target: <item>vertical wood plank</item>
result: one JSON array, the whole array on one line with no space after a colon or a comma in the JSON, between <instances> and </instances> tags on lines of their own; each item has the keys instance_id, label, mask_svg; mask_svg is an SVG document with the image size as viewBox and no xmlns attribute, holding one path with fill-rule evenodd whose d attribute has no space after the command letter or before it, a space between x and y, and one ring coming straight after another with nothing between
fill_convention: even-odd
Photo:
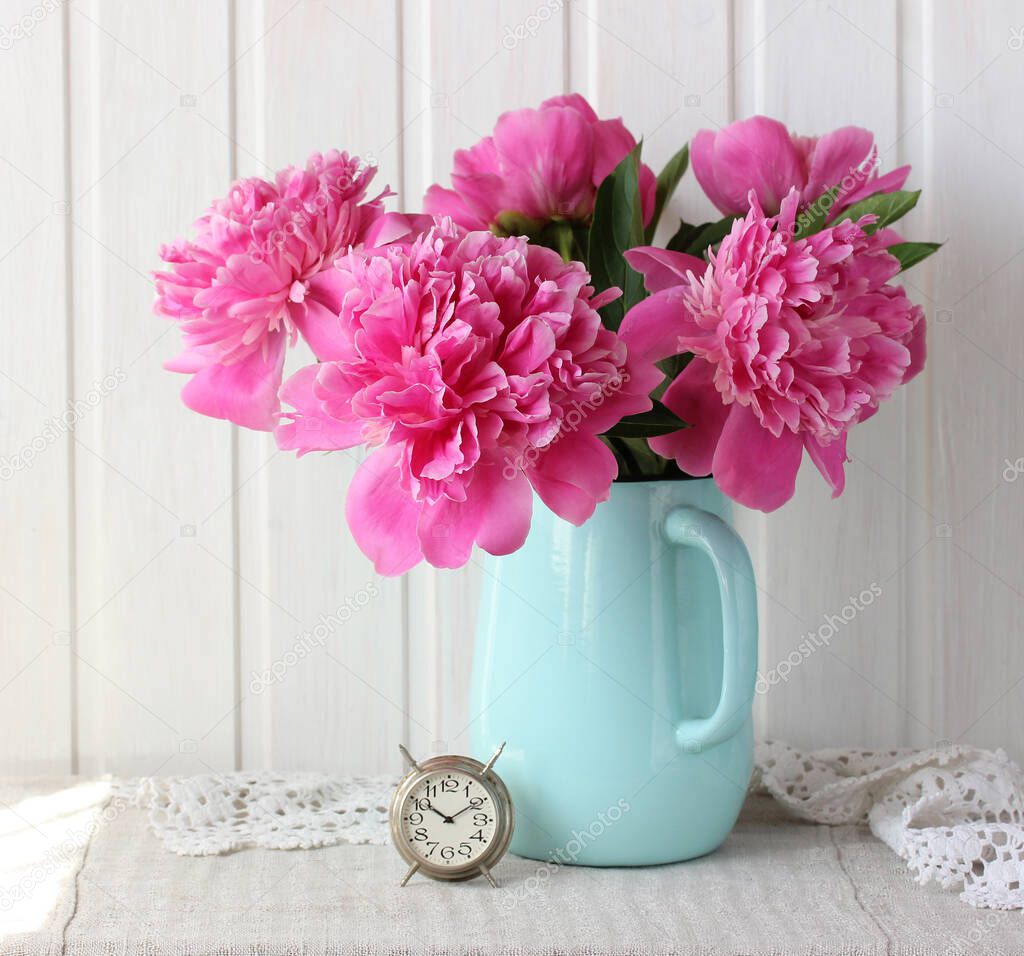
<instances>
[{"instance_id":1,"label":"vertical wood plank","mask_svg":"<svg viewBox=\"0 0 1024 956\"><path fill-rule=\"evenodd\" d=\"M405 723L403 660L403 582L378 578L351 538L344 517L344 496L361 455L353 451L297 458L291 453L277 453L270 436L239 432L238 507L242 582L240 588L240 719L243 764L248 767L321 768L370 773L397 767L397 749ZM368 5L336 0L321 3L268 0L258 4L240 4L236 24L238 121L235 151L239 175L266 174L289 163L302 163L310 152L339 147L378 165L377 189L401 182L400 41L396 2ZM309 363L313 358L301 344L288 358L289 371Z\"/></svg>"},{"instance_id":2,"label":"vertical wood plank","mask_svg":"<svg viewBox=\"0 0 1024 956\"><path fill-rule=\"evenodd\" d=\"M0 283L13 318L0 345L0 482L8 504L0 542L0 772L189 772L242 765L377 771L396 768L395 743L407 739L418 752L465 749L470 721L466 698L480 576L479 556L458 573L419 568L404 581L379 581L348 535L342 503L359 455L312 456L300 462L275 450L272 440L188 413L176 395L184 380L159 368L178 348L177 333L150 314L155 253L237 175L268 172L332 145L370 157L401 196L390 207L416 210L428 184L447 180L453 151L489 133L499 113L574 88L645 139L645 159L657 169L695 131L763 111L806 133L856 122L875 131L885 168L911 161L924 200L907 221L907 234L948 241L941 255L908 275L908 289L929 309L931 362L925 374L852 436L848 492L836 503L807 464L794 501L773 516L741 513L737 519L758 564L763 633L761 671L773 668L873 582L883 593L757 701L764 732L803 744L923 745L956 738L1023 754L1024 652L1015 636L1024 590L1017 460L1024 457L1024 428L1011 413L1022 397L1019 176L1024 164L1024 133L1010 122L1024 78L1024 53L1011 42L1024 21L1009 0L969 9L950 0L687 1L682 3L393 1L369 9L351 0L282 0L113 4L79 0L50 13L4 49L0 184L8 213L0 230ZM714 215L690 173L665 216L662 239L680 214L691 220ZM35 4L3 0L0 24L16 24Z\"/></svg>"},{"instance_id":3,"label":"vertical wood plank","mask_svg":"<svg viewBox=\"0 0 1024 956\"><path fill-rule=\"evenodd\" d=\"M913 489L913 500L904 514L906 540L926 542L908 563L903 576L904 604L900 634L902 698L905 710L901 741L912 746L930 746L938 739L948 739L945 715L944 635L947 624L936 599L940 591L937 560L941 555L937 530L943 519L938 517L934 486L934 396L939 383L933 371L934 353L914 387L905 391L899 398L903 406L903 453L908 487ZM902 0L899 7L901 78L898 140L882 157L890 165L913 163L915 185L924 191L920 204L907 220L914 235L938 237L940 226L936 214L944 201L934 175L939 162L933 148L934 85L929 77L934 75L933 5L927 0ZM936 266L948 265L942 259L921 265L906 278L909 294L927 310L929 350L934 348L942 317L935 300Z\"/></svg>"},{"instance_id":4,"label":"vertical wood plank","mask_svg":"<svg viewBox=\"0 0 1024 956\"><path fill-rule=\"evenodd\" d=\"M701 128L720 128L735 119L735 48L733 3L701 0L627 8L614 3L592 0L571 5L572 47L572 86L584 92L602 115L622 115L627 126L644 141L643 157L655 172ZM678 227L680 217L694 223L716 219L720 215L702 192L691 170L687 174L665 212L655 242L662 245ZM771 600L763 585L766 578L764 558L765 532L764 516L736 506L733 519L751 554L759 589L759 612L764 622L770 620ZM755 707L755 720L760 727L765 719L760 707Z\"/></svg>"},{"instance_id":5,"label":"vertical wood plank","mask_svg":"<svg viewBox=\"0 0 1024 956\"><path fill-rule=\"evenodd\" d=\"M453 153L490 134L500 113L511 109L537 105L544 99L564 92L568 9L563 3L532 0L486 4L469 3L464 0L435 0L429 3L405 3L405 79L403 99L406 129L406 208L419 209L425 187L436 181L448 185ZM466 751L474 715L468 710L468 693L479 590L484 555L477 551L467 566L455 571L440 571L420 566L409 575L408 656L409 690L409 737L412 748L421 753Z\"/></svg>"},{"instance_id":6,"label":"vertical wood plank","mask_svg":"<svg viewBox=\"0 0 1024 956\"><path fill-rule=\"evenodd\" d=\"M945 0L928 6L923 22L928 55L920 71L927 98L926 136L931 155L932 230L948 244L920 278L934 302L930 345L932 452L929 463L934 490L936 538L929 552L939 584L935 597L943 655L942 737L990 747L1001 746L1019 758L1024 751L1024 649L1018 625L1024 612L1024 557L1020 545L1024 528L1023 486L1024 422L1017 412L1024 397L1024 334L1019 317L1024 281L1020 265L1024 242L1020 224L1024 205L1018 185L1024 166L1024 131L1018 121L1024 62L1021 45L1024 17L1018 4L1003 2L968 8Z\"/></svg>"},{"instance_id":7,"label":"vertical wood plank","mask_svg":"<svg viewBox=\"0 0 1024 956\"><path fill-rule=\"evenodd\" d=\"M573 88L585 94L601 115L620 116L635 136L643 139L643 160L658 173L666 161L701 128L724 125L731 119L733 78L731 68L731 3L702 0L629 6L600 0L587 0L568 4L571 39L571 80ZM677 229L680 216L697 223L718 215L702 193L690 171L664 213L658 241L662 243Z\"/></svg>"},{"instance_id":8,"label":"vertical wood plank","mask_svg":"<svg viewBox=\"0 0 1024 956\"><path fill-rule=\"evenodd\" d=\"M234 762L234 733L230 716L234 700L232 530L230 510L219 508L231 493L231 428L187 411L177 397L183 378L164 372L160 364L178 351L177 332L151 313L153 290L149 275L160 243L185 232L189 223L227 185L230 155L222 131L230 125L227 89L216 82L229 65L229 3L145 2L131 4L77 3L70 7L72 151L72 244L74 268L75 394L109 385L106 396L81 422L75 432L77 550L76 666L78 675L80 764L82 772L158 773L230 768Z\"/></svg>"},{"instance_id":9,"label":"vertical wood plank","mask_svg":"<svg viewBox=\"0 0 1024 956\"><path fill-rule=\"evenodd\" d=\"M41 21L32 16L34 3L9 1L0 4L0 21L6 28L0 60L0 79L6 92L0 105L0 191L5 211L0 227L0 281L6 318L0 349L0 477L5 514L0 533L0 774L61 774L72 770L71 624L69 602L69 429L77 413L68 406L67 375L67 188L65 164L64 10L50 11Z\"/></svg>"},{"instance_id":10,"label":"vertical wood plank","mask_svg":"<svg viewBox=\"0 0 1024 956\"><path fill-rule=\"evenodd\" d=\"M908 510L920 508L921 491L913 487L903 450L906 395L901 396L853 433L849 443L848 487L841 500L832 502L825 484L808 461L803 466L793 501L765 520L766 537L764 589L769 595L760 671L773 680L766 693L766 732L805 745L893 745L903 734L906 721L921 724L908 710L904 699L902 643L908 570L930 533L923 529L908 537ZM873 130L886 169L899 163L901 67L897 7L891 4L795 3L742 6L737 37L737 111L740 116L765 111L799 132L819 134L844 125L860 125ZM833 84L827 97L808 77L856 75L858 81ZM793 49L800 48L799 68L794 70Z\"/></svg>"}]
</instances>

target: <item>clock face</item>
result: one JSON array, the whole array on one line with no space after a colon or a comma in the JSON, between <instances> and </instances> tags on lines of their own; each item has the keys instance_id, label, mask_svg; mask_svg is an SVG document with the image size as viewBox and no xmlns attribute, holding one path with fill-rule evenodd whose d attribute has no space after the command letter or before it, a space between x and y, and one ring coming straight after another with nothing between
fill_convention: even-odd
<instances>
[{"instance_id":1,"label":"clock face","mask_svg":"<svg viewBox=\"0 0 1024 956\"><path fill-rule=\"evenodd\" d=\"M439 770L427 775L412 788L401 807L400 830L413 854L425 864L442 869L464 866L485 857L495 837L498 821L498 814L490 792L478 779L457 770Z\"/></svg>"}]
</instances>

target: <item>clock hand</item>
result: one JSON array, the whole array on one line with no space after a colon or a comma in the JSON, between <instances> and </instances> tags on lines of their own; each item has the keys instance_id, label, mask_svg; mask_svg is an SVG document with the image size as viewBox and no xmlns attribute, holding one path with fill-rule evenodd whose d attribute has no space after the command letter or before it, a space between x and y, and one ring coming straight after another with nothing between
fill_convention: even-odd
<instances>
[{"instance_id":1,"label":"clock hand","mask_svg":"<svg viewBox=\"0 0 1024 956\"><path fill-rule=\"evenodd\" d=\"M432 804L428 804L428 808L443 818L444 822L448 823L452 822L452 817L450 817L434 807Z\"/></svg>"},{"instance_id":2,"label":"clock hand","mask_svg":"<svg viewBox=\"0 0 1024 956\"><path fill-rule=\"evenodd\" d=\"M474 805L471 803L465 807L461 810L454 814L449 818L449 822L453 821L455 817L456 817L463 813L467 810L473 808Z\"/></svg>"}]
</instances>

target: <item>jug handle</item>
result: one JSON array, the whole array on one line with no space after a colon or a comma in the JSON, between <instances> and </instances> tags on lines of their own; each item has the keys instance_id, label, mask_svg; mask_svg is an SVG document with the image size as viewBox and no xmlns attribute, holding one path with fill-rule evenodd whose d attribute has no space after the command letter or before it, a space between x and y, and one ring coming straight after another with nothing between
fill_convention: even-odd
<instances>
[{"instance_id":1,"label":"jug handle","mask_svg":"<svg viewBox=\"0 0 1024 956\"><path fill-rule=\"evenodd\" d=\"M721 599L723 651L722 688L718 704L710 717L683 719L676 728L676 744L687 753L698 753L727 740L737 732L748 718L755 688L757 661L757 612L754 574L746 547L733 529L717 516L698 508L683 506L674 508L665 518L664 533L669 542L680 547L695 547L709 557L716 573Z\"/></svg>"}]
</instances>

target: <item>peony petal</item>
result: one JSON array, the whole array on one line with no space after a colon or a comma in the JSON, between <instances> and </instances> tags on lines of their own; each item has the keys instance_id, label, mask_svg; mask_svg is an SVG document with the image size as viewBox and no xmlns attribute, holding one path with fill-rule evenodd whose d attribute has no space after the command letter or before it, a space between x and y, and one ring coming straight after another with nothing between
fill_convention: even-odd
<instances>
[{"instance_id":1,"label":"peony petal","mask_svg":"<svg viewBox=\"0 0 1024 956\"><path fill-rule=\"evenodd\" d=\"M701 258L686 254L650 246L642 246L625 251L624 256L631 267L644 276L645 286L651 294L682 284L689 285L688 273L692 272L697 278L704 274L708 266L708 262Z\"/></svg>"},{"instance_id":2,"label":"peony petal","mask_svg":"<svg viewBox=\"0 0 1024 956\"><path fill-rule=\"evenodd\" d=\"M641 164L639 170L639 180L638 187L641 199L642 219L644 225L648 226L653 216L656 201L657 191L657 181L655 175L647 164Z\"/></svg>"},{"instance_id":3,"label":"peony petal","mask_svg":"<svg viewBox=\"0 0 1024 956\"><path fill-rule=\"evenodd\" d=\"M449 216L459 225L469 230L480 230L488 228L488 223L478 214L470 209L464 200L453 190L434 184L428 190L423 201L424 212L433 216Z\"/></svg>"},{"instance_id":4,"label":"peony petal","mask_svg":"<svg viewBox=\"0 0 1024 956\"><path fill-rule=\"evenodd\" d=\"M349 448L360 444L363 439L363 422L355 420L349 421L340 421L327 413L315 392L317 377L323 366L314 363L298 371L287 380L280 390L281 400L294 408L295 412L285 412L274 431L278 448L285 450L297 450L300 456L311 451L325 451Z\"/></svg>"},{"instance_id":5,"label":"peony petal","mask_svg":"<svg viewBox=\"0 0 1024 956\"><path fill-rule=\"evenodd\" d=\"M748 208L747 194L753 188L765 212L776 212L790 187L802 185L805 177L801 156L785 126L778 121L762 116L756 116L736 122L715 133L705 130L700 131L694 139L691 148L691 159L696 177L707 195L724 215L745 214Z\"/></svg>"},{"instance_id":6,"label":"peony petal","mask_svg":"<svg viewBox=\"0 0 1024 956\"><path fill-rule=\"evenodd\" d=\"M349 486L345 507L346 517L356 543L367 557L372 561L377 572L389 576L400 575L416 565L423 557L415 531L420 507L401 486L399 464L401 449L397 446L389 446L374 452L360 465Z\"/></svg>"},{"instance_id":7,"label":"peony petal","mask_svg":"<svg viewBox=\"0 0 1024 956\"><path fill-rule=\"evenodd\" d=\"M539 316L529 316L508 334L499 362L503 370L510 375L527 375L536 370L549 359L556 347L555 335L550 325Z\"/></svg>"},{"instance_id":8,"label":"peony petal","mask_svg":"<svg viewBox=\"0 0 1024 956\"><path fill-rule=\"evenodd\" d=\"M912 167L909 165L905 165L881 176L870 178L860 186L849 192L843 193L835 208L835 213L848 206L872 195L897 191L902 189L908 177Z\"/></svg>"},{"instance_id":9,"label":"peony petal","mask_svg":"<svg viewBox=\"0 0 1024 956\"><path fill-rule=\"evenodd\" d=\"M904 384L914 378L923 368L925 364L927 351L926 342L927 335L926 328L926 322L923 311L919 307L915 307L918 314L914 329L907 344L907 348L910 353L910 363L904 374L903 380Z\"/></svg>"},{"instance_id":10,"label":"peony petal","mask_svg":"<svg viewBox=\"0 0 1024 956\"><path fill-rule=\"evenodd\" d=\"M801 438L786 428L777 439L763 427L749 408L734 403L725 424L713 460L713 476L716 483L726 495L745 506L768 512L777 509L792 497L803 451Z\"/></svg>"},{"instance_id":11,"label":"peony petal","mask_svg":"<svg viewBox=\"0 0 1024 956\"><path fill-rule=\"evenodd\" d=\"M585 98L580 93L570 93L549 98L543 101L540 106L541 110L553 107L568 107L575 110L591 123L598 122L598 116Z\"/></svg>"},{"instance_id":12,"label":"peony petal","mask_svg":"<svg viewBox=\"0 0 1024 956\"><path fill-rule=\"evenodd\" d=\"M501 157L506 208L532 219L545 220L555 217L572 218L587 214L593 201L592 181L594 133L590 123L571 107L553 107L542 110L524 109L505 113L499 119L494 130L494 144Z\"/></svg>"},{"instance_id":13,"label":"peony petal","mask_svg":"<svg viewBox=\"0 0 1024 956\"><path fill-rule=\"evenodd\" d=\"M467 489L466 500L461 503L444 498L436 504L425 507L420 517L418 531L424 558L435 567L454 568L463 566L470 558L474 542L493 555L508 554L522 547L530 528L533 497L532 489L525 475L516 462L495 456L486 462L479 463L474 467L472 481Z\"/></svg>"},{"instance_id":14,"label":"peony petal","mask_svg":"<svg viewBox=\"0 0 1024 956\"><path fill-rule=\"evenodd\" d=\"M853 173L855 177L860 166L871 153L874 137L868 130L850 125L824 135L817 141L811 153L807 182L802 191L803 203L811 203L831 188L843 185L843 180ZM866 178L872 170L863 170L861 177Z\"/></svg>"},{"instance_id":15,"label":"peony petal","mask_svg":"<svg viewBox=\"0 0 1024 956\"><path fill-rule=\"evenodd\" d=\"M636 144L635 138L626 128L621 119L611 119L592 122L593 136L593 153L592 184L596 187L600 185Z\"/></svg>"},{"instance_id":16,"label":"peony petal","mask_svg":"<svg viewBox=\"0 0 1024 956\"><path fill-rule=\"evenodd\" d=\"M197 372L182 390L181 397L185 405L198 413L226 420L250 429L268 431L273 429L279 405L277 392L281 382L286 340L285 333L271 333L265 337L265 350L258 348L245 358L228 364L213 364Z\"/></svg>"},{"instance_id":17,"label":"peony petal","mask_svg":"<svg viewBox=\"0 0 1024 956\"><path fill-rule=\"evenodd\" d=\"M705 129L699 131L690 142L690 164L702 189L710 201L721 210L723 206L729 207L728 199L718 187L717 178L717 170L714 158L714 146L716 134L710 130Z\"/></svg>"},{"instance_id":18,"label":"peony petal","mask_svg":"<svg viewBox=\"0 0 1024 956\"><path fill-rule=\"evenodd\" d=\"M423 214L409 214L394 212L388 212L378 218L363 236L364 248L377 248L403 240L410 241L420 234L433 226L434 222L432 216ZM451 193L436 186L431 188Z\"/></svg>"},{"instance_id":19,"label":"peony petal","mask_svg":"<svg viewBox=\"0 0 1024 956\"><path fill-rule=\"evenodd\" d=\"M335 287L345 287L344 276L340 271L330 269L310 282L310 291L302 303L292 305L289 310L290 318L318 360L325 361L338 361L351 357L352 347L340 317L340 296L334 294ZM333 308L322 299L333 299L339 303Z\"/></svg>"},{"instance_id":20,"label":"peony petal","mask_svg":"<svg viewBox=\"0 0 1024 956\"><path fill-rule=\"evenodd\" d=\"M611 485L618 471L614 455L595 435L579 432L561 434L554 442L542 449L536 460L527 467L526 472L530 482L546 506L561 517L577 525L583 524L592 514L597 504L608 499Z\"/></svg>"},{"instance_id":21,"label":"peony petal","mask_svg":"<svg viewBox=\"0 0 1024 956\"><path fill-rule=\"evenodd\" d=\"M827 445L820 444L816 439L809 435L804 436L804 446L810 458L825 479L833 489L832 497L837 499L842 493L845 486L845 475L844 464L848 460L846 455L847 433L844 432Z\"/></svg>"},{"instance_id":22,"label":"peony petal","mask_svg":"<svg viewBox=\"0 0 1024 956\"><path fill-rule=\"evenodd\" d=\"M705 476L711 473L714 454L731 407L724 404L714 385L714 367L704 360L695 357L668 387L661 401L691 427L663 436L650 439L649 444L657 454L674 459L685 473L695 476Z\"/></svg>"},{"instance_id":23,"label":"peony petal","mask_svg":"<svg viewBox=\"0 0 1024 956\"><path fill-rule=\"evenodd\" d=\"M194 374L215 363L217 356L216 349L200 346L187 348L176 356L163 363L163 368L168 371L189 374Z\"/></svg>"},{"instance_id":24,"label":"peony petal","mask_svg":"<svg viewBox=\"0 0 1024 956\"><path fill-rule=\"evenodd\" d=\"M533 492L529 482L522 470L504 466L499 462L481 468L474 477L473 486L482 481L490 485L487 498L488 504L477 537L477 544L491 555L502 555L511 553L522 547L530 530L533 502Z\"/></svg>"},{"instance_id":25,"label":"peony petal","mask_svg":"<svg viewBox=\"0 0 1024 956\"><path fill-rule=\"evenodd\" d=\"M419 517L416 530L424 558L434 567L454 569L466 564L471 555L474 542L485 515L485 506L478 497L468 492L465 502L457 502L443 496L437 503L424 505Z\"/></svg>"},{"instance_id":26,"label":"peony petal","mask_svg":"<svg viewBox=\"0 0 1024 956\"><path fill-rule=\"evenodd\" d=\"M685 304L682 287L675 287L654 294L631 308L624 318L618 335L626 342L630 355L642 361L656 361L681 352L680 337L692 324L692 319Z\"/></svg>"}]
</instances>

